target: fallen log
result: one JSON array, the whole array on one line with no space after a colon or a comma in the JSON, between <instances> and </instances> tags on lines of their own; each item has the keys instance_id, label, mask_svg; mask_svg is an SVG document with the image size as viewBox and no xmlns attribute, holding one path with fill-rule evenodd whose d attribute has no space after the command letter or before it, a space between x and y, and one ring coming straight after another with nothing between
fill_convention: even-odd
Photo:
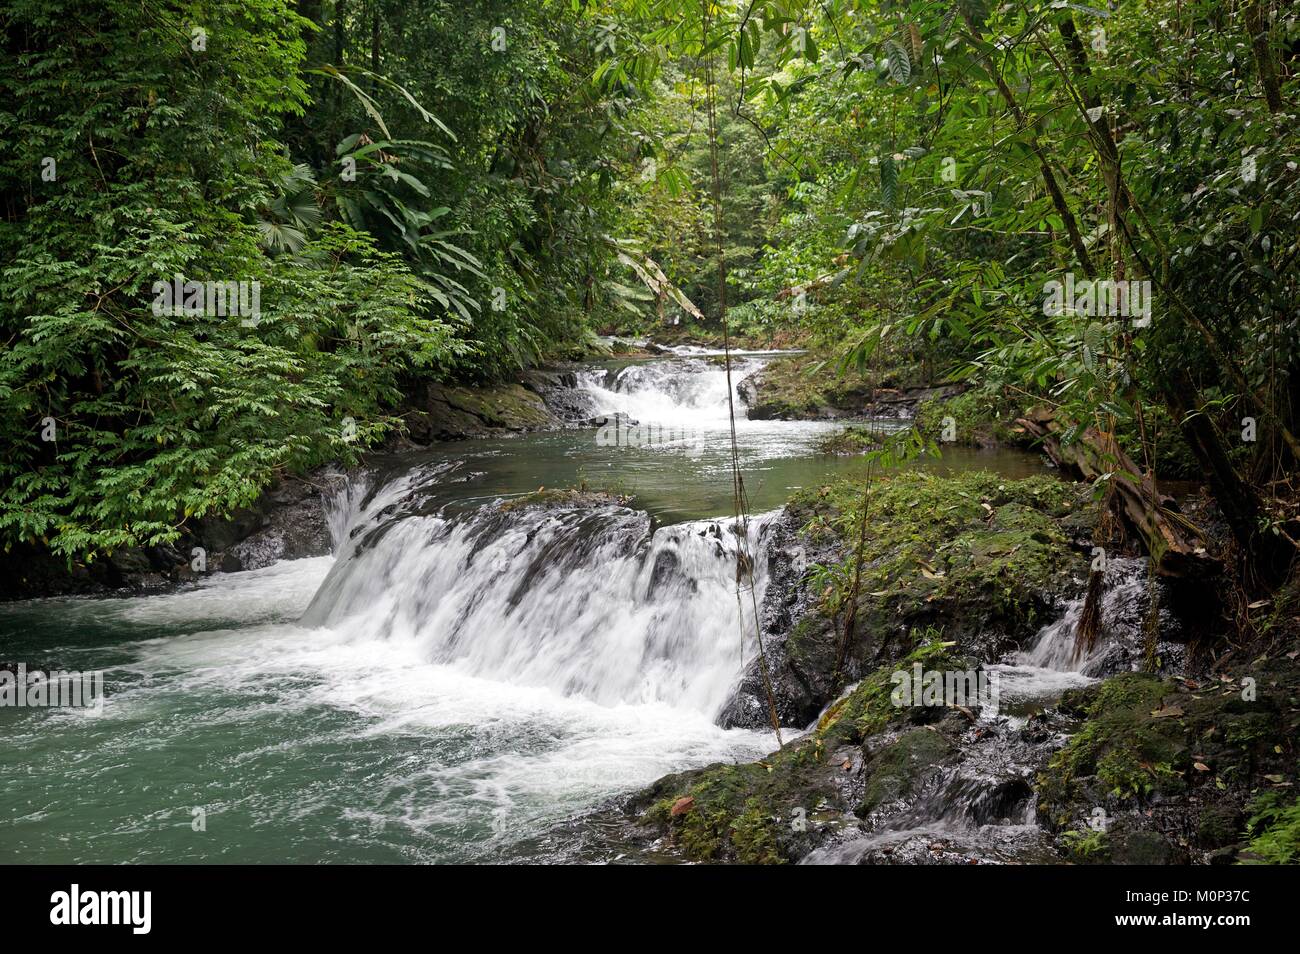
<instances>
[{"instance_id":1,"label":"fallen log","mask_svg":"<svg viewBox=\"0 0 1300 954\"><path fill-rule=\"evenodd\" d=\"M1090 426L1068 443L1064 439L1066 429L1049 409L1036 409L1015 422L1041 443L1043 449L1062 472L1076 479L1091 482L1106 477L1110 480L1114 510L1128 533L1137 538L1155 563L1158 575L1169 577L1202 577L1216 575L1222 568L1220 562L1206 551L1203 533L1180 513L1176 501L1170 496L1159 493L1151 476L1143 477L1138 467L1119 447L1113 436Z\"/></svg>"}]
</instances>

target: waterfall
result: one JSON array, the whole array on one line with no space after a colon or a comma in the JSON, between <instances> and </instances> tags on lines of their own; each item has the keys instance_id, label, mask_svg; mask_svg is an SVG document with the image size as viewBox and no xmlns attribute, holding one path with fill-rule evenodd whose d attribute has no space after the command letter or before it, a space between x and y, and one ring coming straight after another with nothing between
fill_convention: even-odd
<instances>
[{"instance_id":1,"label":"waterfall","mask_svg":"<svg viewBox=\"0 0 1300 954\"><path fill-rule=\"evenodd\" d=\"M1059 619L1041 628L1027 648L1012 654L1008 662L984 667L998 681L1000 704L993 713L982 711L967 743L951 760L939 763L918 783L916 792L887 804L867 819L867 832L811 851L801 864L928 863L937 860L961 861L972 856L988 861L1052 860L1052 855L1037 824L1034 781L1048 754L1059 743L1054 734L1028 728L1031 716L1055 702L1066 689L1086 685L1103 672L1126 666L1139 639L1145 609L1147 560L1119 557L1108 562L1102 606L1102 635L1091 653L1075 657L1075 634L1083 611L1084 595L1067 603Z\"/></svg>"},{"instance_id":2,"label":"waterfall","mask_svg":"<svg viewBox=\"0 0 1300 954\"><path fill-rule=\"evenodd\" d=\"M302 618L302 625L349 631L355 640L411 640L429 662L454 667L466 674L578 696L606 705L662 703L716 716L753 650L753 634L749 597L736 604L736 578L740 541L734 520L693 521L652 530L647 515L620 506L517 507L490 505L467 513L424 516L378 515L355 535L353 549L335 565ZM766 584L765 534L776 513L750 520L747 544L756 561L753 577L759 604Z\"/></svg>"},{"instance_id":3,"label":"waterfall","mask_svg":"<svg viewBox=\"0 0 1300 954\"><path fill-rule=\"evenodd\" d=\"M1090 653L1075 657L1076 633L1082 616L1085 599L1083 595L1068 603L1061 619L1041 629L1030 649L1017 654L1015 662L1021 665L1063 672L1093 674L1101 662L1110 654L1109 638L1136 635L1143 617L1138 604L1145 599L1147 560L1139 558L1112 558L1106 567L1101 607L1103 634Z\"/></svg>"},{"instance_id":4,"label":"waterfall","mask_svg":"<svg viewBox=\"0 0 1300 954\"><path fill-rule=\"evenodd\" d=\"M414 470L386 480L368 474L337 490L327 507L337 560L303 616L302 625L347 633L352 640L404 641L431 664L451 667L466 675L578 697L604 706L662 704L716 718L756 652L753 605L761 605L767 581L767 537L779 511L750 518L745 532L730 517L654 526L648 514L599 500L547 506L491 501L476 506L440 505L453 464ZM726 369L710 358L695 356L579 373L578 384L601 414L725 434L729 418ZM742 547L756 564L741 596L737 601L737 571ZM739 358L733 362L732 387L762 364L758 358Z\"/></svg>"},{"instance_id":5,"label":"waterfall","mask_svg":"<svg viewBox=\"0 0 1300 954\"><path fill-rule=\"evenodd\" d=\"M729 422L727 375L725 367L716 361L699 358L684 358L645 364L630 365L618 370L593 370L579 373L578 385L591 394L598 414L623 416L636 421L702 428L722 428ZM733 390L743 379L762 367L762 358L733 358L731 376ZM745 423L744 406L733 393L733 398L738 424Z\"/></svg>"}]
</instances>

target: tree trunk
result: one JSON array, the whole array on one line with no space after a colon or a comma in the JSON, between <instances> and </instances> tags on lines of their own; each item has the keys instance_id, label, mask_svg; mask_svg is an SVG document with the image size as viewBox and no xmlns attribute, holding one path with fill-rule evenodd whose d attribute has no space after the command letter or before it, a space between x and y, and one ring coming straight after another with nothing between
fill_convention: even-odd
<instances>
[{"instance_id":1,"label":"tree trunk","mask_svg":"<svg viewBox=\"0 0 1300 954\"><path fill-rule=\"evenodd\" d=\"M1222 567L1206 550L1201 532L1179 515L1173 498L1158 493L1151 475L1143 476L1136 465L1118 446L1112 436L1089 426L1076 443L1064 444L1060 437L1063 427L1050 411L1040 410L1016 422L1042 442L1043 449L1062 471L1078 479L1091 481L1110 473L1110 493L1114 510L1128 532L1140 539L1156 566L1158 574L1170 577L1209 577L1217 574Z\"/></svg>"},{"instance_id":2,"label":"tree trunk","mask_svg":"<svg viewBox=\"0 0 1300 954\"><path fill-rule=\"evenodd\" d=\"M1262 0L1248 0L1244 13L1250 41L1255 58L1261 85L1269 111L1275 114L1283 110L1283 102L1271 43L1269 17Z\"/></svg>"},{"instance_id":3,"label":"tree trunk","mask_svg":"<svg viewBox=\"0 0 1300 954\"><path fill-rule=\"evenodd\" d=\"M1260 531L1265 509L1256 489L1237 474L1226 449L1209 416L1189 403L1197 391L1186 370L1174 365L1165 391L1167 404L1175 419L1181 421L1182 434L1201 465L1213 495L1237 543L1248 584L1257 584L1271 590L1285 582L1296 551L1283 537Z\"/></svg>"}]
</instances>

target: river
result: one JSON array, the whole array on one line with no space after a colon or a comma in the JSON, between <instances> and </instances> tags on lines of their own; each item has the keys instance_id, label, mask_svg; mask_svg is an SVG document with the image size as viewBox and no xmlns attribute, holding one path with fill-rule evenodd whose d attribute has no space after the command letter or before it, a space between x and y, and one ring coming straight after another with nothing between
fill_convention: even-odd
<instances>
[{"instance_id":1,"label":"river","mask_svg":"<svg viewBox=\"0 0 1300 954\"><path fill-rule=\"evenodd\" d=\"M544 837L557 824L667 773L722 760L754 759L774 747L772 735L719 728L713 723L752 652L738 616L731 509L730 442L726 374L709 354L682 354L662 359L598 364L578 376L593 406L614 421L637 422L622 433L585 428L443 445L425 453L377 461L331 501L334 556L288 561L247 573L215 574L180 592L131 598L39 600L0 606L0 658L55 669L104 672L108 699L99 715L73 709L0 709L0 859L12 862L425 862L563 859L565 849ZM769 517L793 491L862 468L861 460L818 454L815 443L842 423L749 421L738 402L737 442L755 520L750 524L758 590L764 586L763 536ZM629 507L502 509L501 504L541 488L583 484L635 495ZM1042 470L1028 454L953 449L920 465L945 471L981 468L1016 477ZM734 383L768 358L755 353L738 359Z\"/></svg>"}]
</instances>

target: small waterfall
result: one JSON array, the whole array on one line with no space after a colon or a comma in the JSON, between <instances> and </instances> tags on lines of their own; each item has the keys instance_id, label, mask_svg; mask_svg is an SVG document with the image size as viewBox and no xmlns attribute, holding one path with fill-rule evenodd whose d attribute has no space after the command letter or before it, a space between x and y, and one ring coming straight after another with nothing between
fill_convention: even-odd
<instances>
[{"instance_id":1,"label":"small waterfall","mask_svg":"<svg viewBox=\"0 0 1300 954\"><path fill-rule=\"evenodd\" d=\"M1070 602L1059 620L1041 630L1031 648L1016 655L1015 662L1020 665L1064 672L1090 674L1099 662L1108 656L1108 643L1114 638L1124 636L1131 637L1141 626L1140 602L1145 599L1147 560L1139 558L1111 558L1106 568L1101 608L1102 634L1096 645L1089 654L1075 657L1076 634L1085 602L1084 595Z\"/></svg>"},{"instance_id":2,"label":"small waterfall","mask_svg":"<svg viewBox=\"0 0 1300 954\"><path fill-rule=\"evenodd\" d=\"M458 468L458 462L418 465L390 479L383 479L373 470L339 476L332 492L325 497L323 505L335 556L339 558L352 550L357 535L367 528L367 523L381 517L392 516L401 504L412 502L421 488L436 484L445 474Z\"/></svg>"},{"instance_id":3,"label":"small waterfall","mask_svg":"<svg viewBox=\"0 0 1300 954\"><path fill-rule=\"evenodd\" d=\"M1085 602L1084 594L1067 603L1060 618L1042 628L1027 648L1015 653L1004 663L986 667L998 676L1003 713L1024 715L1052 702L1065 690L1085 685L1100 676L1128 667L1141 638L1141 629L1147 597L1146 560L1141 558L1112 558L1107 565L1101 605L1101 633L1096 645L1089 653L1075 657L1076 634Z\"/></svg>"},{"instance_id":4,"label":"small waterfall","mask_svg":"<svg viewBox=\"0 0 1300 954\"><path fill-rule=\"evenodd\" d=\"M450 666L468 675L580 697L605 705L663 704L716 718L756 651L753 604L761 605L767 580L767 536L778 512L750 518L743 548L753 559L754 600L735 597L741 541L733 519L701 520L654 528L647 514L611 504L537 507L494 503L467 509L452 504L444 476L456 463L425 467L383 479L374 473L353 477L327 504L337 560L300 622L347 633L353 641L404 641L432 664ZM577 384L600 414L725 434L728 413L727 371L713 357L683 356L663 361L578 372ZM762 365L761 357L734 358L732 386Z\"/></svg>"},{"instance_id":5,"label":"small waterfall","mask_svg":"<svg viewBox=\"0 0 1300 954\"><path fill-rule=\"evenodd\" d=\"M802 864L830 864L959 862L974 857L984 861L1053 861L1035 817L1034 780L1049 750L1059 743L1052 734L1028 728L1030 717L1059 698L1064 690L1093 683L1095 676L1126 665L1133 646L1138 642L1145 608L1147 560L1121 557L1108 562L1102 601L1101 636L1093 650L1082 658L1075 658L1075 635L1085 601L1083 596L1069 602L1058 620L1042 628L1028 648L1013 654L1008 662L984 667L997 681L1000 700L996 713L982 712L957 753L918 780L916 791L885 806L867 820L867 833L819 848L803 859Z\"/></svg>"},{"instance_id":6,"label":"small waterfall","mask_svg":"<svg viewBox=\"0 0 1300 954\"><path fill-rule=\"evenodd\" d=\"M725 368L715 360L700 358L681 358L645 364L630 365L617 371L601 370L585 371L578 375L578 386L590 392L598 414L623 416L634 421L696 427L714 427L723 425L729 418L727 377ZM754 358L733 358L731 377L733 390L745 378L759 369L764 361ZM733 397L738 421L745 419L744 406L733 392Z\"/></svg>"},{"instance_id":7,"label":"small waterfall","mask_svg":"<svg viewBox=\"0 0 1300 954\"><path fill-rule=\"evenodd\" d=\"M372 478L367 474L344 477L332 493L326 496L324 502L327 523L335 555L339 554L349 539L348 534L361 515L372 484Z\"/></svg>"},{"instance_id":8,"label":"small waterfall","mask_svg":"<svg viewBox=\"0 0 1300 954\"><path fill-rule=\"evenodd\" d=\"M375 516L351 530L352 549L339 559L303 616L302 625L329 627L352 634L353 640L412 640L430 663L452 666L466 674L583 697L605 705L659 703L716 716L752 652L753 620L739 618L751 601L736 599L738 535L733 520L695 521L652 530L647 515L621 507L483 507L470 513L404 516L374 503L402 496L403 488L382 490L368 507ZM760 605L767 577L765 537L775 513L750 520L748 546L756 561L753 577Z\"/></svg>"}]
</instances>

